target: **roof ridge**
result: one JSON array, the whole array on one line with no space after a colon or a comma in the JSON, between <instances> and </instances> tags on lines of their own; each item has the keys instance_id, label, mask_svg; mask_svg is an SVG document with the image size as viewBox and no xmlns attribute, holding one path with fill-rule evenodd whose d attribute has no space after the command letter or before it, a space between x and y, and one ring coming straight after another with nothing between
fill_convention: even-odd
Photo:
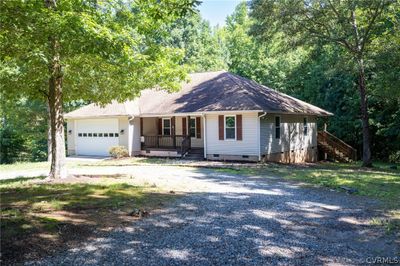
<instances>
[{"instance_id":1,"label":"roof ridge","mask_svg":"<svg viewBox=\"0 0 400 266\"><path fill-rule=\"evenodd\" d=\"M227 72L229 76L230 79L240 87L238 88L244 89L247 93L248 91L248 89L245 89L244 86L236 81L236 80L232 78L232 76L239 79L246 80L246 83L249 83L249 81L252 81L244 77L242 77L233 73L229 72ZM258 103L253 100L252 97L248 97L250 96L246 93L243 93L248 100L250 100L253 104L258 105ZM248 84L251 85L252 89L254 89L253 84Z\"/></svg>"}]
</instances>

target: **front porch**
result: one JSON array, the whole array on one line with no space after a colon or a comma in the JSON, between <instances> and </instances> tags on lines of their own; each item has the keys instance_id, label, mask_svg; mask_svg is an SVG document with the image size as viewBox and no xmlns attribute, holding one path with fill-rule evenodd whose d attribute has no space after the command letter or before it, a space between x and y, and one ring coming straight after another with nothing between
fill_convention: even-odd
<instances>
[{"instance_id":1,"label":"front porch","mask_svg":"<svg viewBox=\"0 0 400 266\"><path fill-rule=\"evenodd\" d=\"M199 116L172 116L170 117L144 117L140 118L141 150L140 154L145 156L176 157L184 157L188 155L191 150L196 150L197 155L200 148L202 151L204 147L203 135L202 128L203 118Z\"/></svg>"},{"instance_id":2,"label":"front porch","mask_svg":"<svg viewBox=\"0 0 400 266\"><path fill-rule=\"evenodd\" d=\"M191 141L189 136L184 135L180 135L164 136L166 135L147 136L146 135L141 137L141 150L146 152L153 151L166 151L171 152L176 151L178 155L183 156L190 150L191 146Z\"/></svg>"}]
</instances>

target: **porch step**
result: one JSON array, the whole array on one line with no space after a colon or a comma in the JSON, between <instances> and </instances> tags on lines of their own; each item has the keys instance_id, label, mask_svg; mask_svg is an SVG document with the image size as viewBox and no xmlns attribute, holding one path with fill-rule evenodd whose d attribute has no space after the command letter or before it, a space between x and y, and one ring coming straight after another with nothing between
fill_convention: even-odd
<instances>
[{"instance_id":1,"label":"porch step","mask_svg":"<svg viewBox=\"0 0 400 266\"><path fill-rule=\"evenodd\" d=\"M204 158L204 149L200 148L192 148L184 157L184 159L191 160L203 160Z\"/></svg>"},{"instance_id":2,"label":"porch step","mask_svg":"<svg viewBox=\"0 0 400 266\"><path fill-rule=\"evenodd\" d=\"M204 153L204 149L202 148L191 148L189 152L191 154L199 154L203 155Z\"/></svg>"}]
</instances>

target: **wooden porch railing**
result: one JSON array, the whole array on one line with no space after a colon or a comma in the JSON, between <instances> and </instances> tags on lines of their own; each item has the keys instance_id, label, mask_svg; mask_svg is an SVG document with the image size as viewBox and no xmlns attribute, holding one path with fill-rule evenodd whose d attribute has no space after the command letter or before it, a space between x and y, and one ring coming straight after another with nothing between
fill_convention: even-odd
<instances>
[{"instance_id":1,"label":"wooden porch railing","mask_svg":"<svg viewBox=\"0 0 400 266\"><path fill-rule=\"evenodd\" d=\"M318 131L318 143L322 146L324 146L332 152L334 156L344 156L351 160L355 161L357 158L357 150L352 147L340 139L333 135L327 131Z\"/></svg>"},{"instance_id":2,"label":"wooden porch railing","mask_svg":"<svg viewBox=\"0 0 400 266\"><path fill-rule=\"evenodd\" d=\"M182 157L186 155L186 153L190 150L191 146L191 140L190 136L184 136L184 137L181 143L181 155Z\"/></svg>"},{"instance_id":3,"label":"wooden porch railing","mask_svg":"<svg viewBox=\"0 0 400 266\"><path fill-rule=\"evenodd\" d=\"M143 136L144 138L144 142L142 142L142 149L151 148L156 148L175 149L179 149L180 151L184 151L186 152L189 148L190 150L190 137L185 135L173 135L169 136L161 135L156 135L152 136Z\"/></svg>"}]
</instances>

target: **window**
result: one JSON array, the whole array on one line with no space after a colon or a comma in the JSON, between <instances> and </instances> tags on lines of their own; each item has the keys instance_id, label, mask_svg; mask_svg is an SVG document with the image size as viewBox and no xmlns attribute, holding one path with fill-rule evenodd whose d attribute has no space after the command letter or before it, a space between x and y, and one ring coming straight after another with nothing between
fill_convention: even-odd
<instances>
[{"instance_id":1,"label":"window","mask_svg":"<svg viewBox=\"0 0 400 266\"><path fill-rule=\"evenodd\" d=\"M115 138L116 137L119 137L119 133L114 133Z\"/></svg>"},{"instance_id":2,"label":"window","mask_svg":"<svg viewBox=\"0 0 400 266\"><path fill-rule=\"evenodd\" d=\"M189 127L189 133L190 137L191 137L195 138L196 136L196 118L190 118Z\"/></svg>"},{"instance_id":3,"label":"window","mask_svg":"<svg viewBox=\"0 0 400 266\"><path fill-rule=\"evenodd\" d=\"M162 130L163 135L169 136L170 134L171 136L171 120L168 118L163 118L162 120L162 124L163 132Z\"/></svg>"},{"instance_id":4,"label":"window","mask_svg":"<svg viewBox=\"0 0 400 266\"><path fill-rule=\"evenodd\" d=\"M104 133L104 137L108 137L108 133Z\"/></svg>"},{"instance_id":5,"label":"window","mask_svg":"<svg viewBox=\"0 0 400 266\"><path fill-rule=\"evenodd\" d=\"M303 121L303 127L304 135L306 136L308 133L308 129L307 118L305 117Z\"/></svg>"},{"instance_id":6,"label":"window","mask_svg":"<svg viewBox=\"0 0 400 266\"><path fill-rule=\"evenodd\" d=\"M236 139L236 116L225 116L225 139Z\"/></svg>"},{"instance_id":7,"label":"window","mask_svg":"<svg viewBox=\"0 0 400 266\"><path fill-rule=\"evenodd\" d=\"M97 137L97 133L93 133L93 137Z\"/></svg>"},{"instance_id":8,"label":"window","mask_svg":"<svg viewBox=\"0 0 400 266\"><path fill-rule=\"evenodd\" d=\"M99 138L100 137L103 137L103 133L98 133Z\"/></svg>"},{"instance_id":9,"label":"window","mask_svg":"<svg viewBox=\"0 0 400 266\"><path fill-rule=\"evenodd\" d=\"M280 139L281 133L281 118L278 116L276 116L275 119L275 137L276 139Z\"/></svg>"},{"instance_id":10,"label":"window","mask_svg":"<svg viewBox=\"0 0 400 266\"><path fill-rule=\"evenodd\" d=\"M78 133L78 137L82 137L82 133Z\"/></svg>"},{"instance_id":11,"label":"window","mask_svg":"<svg viewBox=\"0 0 400 266\"><path fill-rule=\"evenodd\" d=\"M109 133L109 137L114 137L114 133Z\"/></svg>"},{"instance_id":12,"label":"window","mask_svg":"<svg viewBox=\"0 0 400 266\"><path fill-rule=\"evenodd\" d=\"M83 133L83 137L87 137L87 133Z\"/></svg>"},{"instance_id":13,"label":"window","mask_svg":"<svg viewBox=\"0 0 400 266\"><path fill-rule=\"evenodd\" d=\"M88 137L92 137L92 133L88 133Z\"/></svg>"}]
</instances>

